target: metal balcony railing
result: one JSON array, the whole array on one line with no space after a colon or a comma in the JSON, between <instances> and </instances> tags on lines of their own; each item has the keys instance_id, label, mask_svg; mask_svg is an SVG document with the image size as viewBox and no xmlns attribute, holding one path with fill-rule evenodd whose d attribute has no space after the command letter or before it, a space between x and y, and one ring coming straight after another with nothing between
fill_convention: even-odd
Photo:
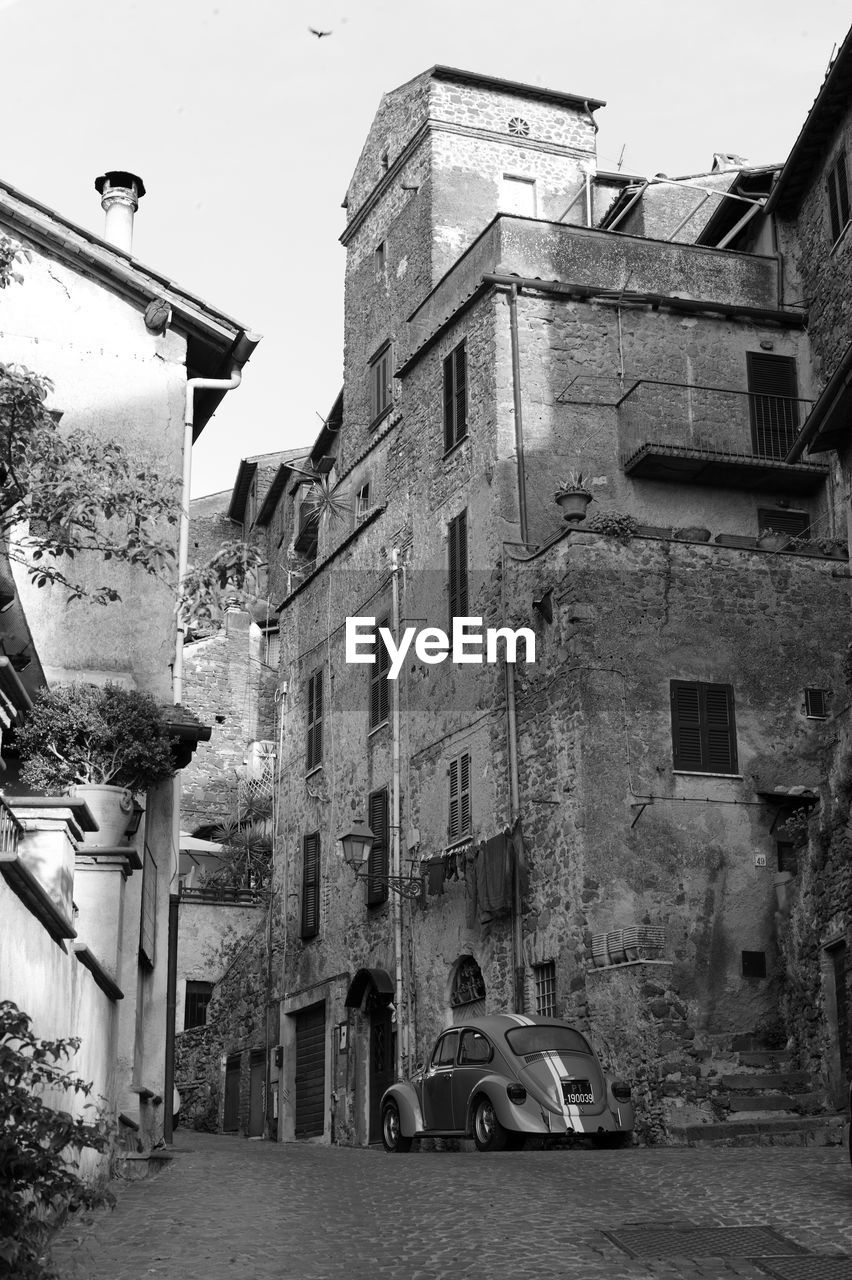
<instances>
[{"instance_id":1,"label":"metal balcony railing","mask_svg":"<svg viewBox=\"0 0 852 1280\"><path fill-rule=\"evenodd\" d=\"M16 858L18 851L23 829L9 805L0 796L0 861L11 861Z\"/></svg>"},{"instance_id":2,"label":"metal balcony railing","mask_svg":"<svg viewBox=\"0 0 852 1280\"><path fill-rule=\"evenodd\" d=\"M782 463L795 441L812 402L806 399L762 394L748 391L640 378L617 401L622 462L626 468L645 446L665 446L672 449L699 450L736 459L743 458L771 459Z\"/></svg>"}]
</instances>

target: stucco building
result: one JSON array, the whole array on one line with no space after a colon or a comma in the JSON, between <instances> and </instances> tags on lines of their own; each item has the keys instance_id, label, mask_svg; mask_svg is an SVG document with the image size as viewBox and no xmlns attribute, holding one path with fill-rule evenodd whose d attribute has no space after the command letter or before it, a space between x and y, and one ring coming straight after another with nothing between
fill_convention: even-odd
<instances>
[{"instance_id":1,"label":"stucco building","mask_svg":"<svg viewBox=\"0 0 852 1280\"><path fill-rule=\"evenodd\" d=\"M7 771L3 779L4 848L0 868L0 993L31 1015L38 1036L82 1038L70 1069L92 1083L109 1116L121 1116L122 1137L132 1151L162 1144L169 1077L167 1061L169 904L176 897L179 787L167 780L148 793L137 831L111 848L97 843L95 824L85 802L22 796L6 736ZM131 254L132 217L145 188L135 175L111 172L97 181L108 219L104 238L93 235L6 185L0 186L0 231L29 252L20 282L0 294L0 346L4 362L21 364L53 380L52 407L62 414L62 429L83 426L179 481L189 449L228 389L238 385L241 371L257 341L243 326L137 261ZM109 607L67 603L62 588L37 590L24 574L17 574L12 602L0 621L5 717L13 722L25 716L31 698L44 684L111 681L151 694L167 710L177 765L184 766L209 729L180 705L175 589L130 566L114 566L113 581L122 599ZM95 556L77 566L87 583L101 582L106 568Z\"/></svg>"}]
</instances>

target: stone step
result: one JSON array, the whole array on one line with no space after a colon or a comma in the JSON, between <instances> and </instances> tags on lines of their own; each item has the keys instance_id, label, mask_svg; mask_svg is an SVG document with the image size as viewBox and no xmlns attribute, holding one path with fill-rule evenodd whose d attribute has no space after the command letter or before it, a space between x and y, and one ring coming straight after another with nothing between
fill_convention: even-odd
<instances>
[{"instance_id":1,"label":"stone step","mask_svg":"<svg viewBox=\"0 0 852 1280\"><path fill-rule=\"evenodd\" d=\"M789 1065L791 1056L786 1050L751 1050L738 1052L737 1056L741 1066L750 1067L764 1067L782 1071Z\"/></svg>"},{"instance_id":2,"label":"stone step","mask_svg":"<svg viewBox=\"0 0 852 1280\"><path fill-rule=\"evenodd\" d=\"M722 1075L721 1080L722 1087L732 1091L745 1091L761 1089L791 1092L796 1092L807 1088L810 1083L809 1073L804 1071L792 1071L788 1072L765 1072L749 1074L740 1074Z\"/></svg>"},{"instance_id":3,"label":"stone step","mask_svg":"<svg viewBox=\"0 0 852 1280\"><path fill-rule=\"evenodd\" d=\"M702 1124L668 1125L668 1136L672 1145L756 1146L773 1145L817 1147L840 1145L843 1140L845 1119L843 1115L825 1115L815 1117L809 1116L759 1117Z\"/></svg>"},{"instance_id":4,"label":"stone step","mask_svg":"<svg viewBox=\"0 0 852 1280\"><path fill-rule=\"evenodd\" d=\"M762 1093L758 1095L732 1095L727 1098L726 1103L730 1112L780 1111L778 1110L793 1111L796 1105L793 1097L787 1094L775 1093Z\"/></svg>"}]
</instances>

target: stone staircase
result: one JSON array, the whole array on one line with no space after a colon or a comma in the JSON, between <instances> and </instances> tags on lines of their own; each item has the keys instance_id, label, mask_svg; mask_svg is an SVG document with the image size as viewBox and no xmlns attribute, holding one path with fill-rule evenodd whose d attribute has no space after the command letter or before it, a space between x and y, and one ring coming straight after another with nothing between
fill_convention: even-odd
<instances>
[{"instance_id":1,"label":"stone staircase","mask_svg":"<svg viewBox=\"0 0 852 1280\"><path fill-rule=\"evenodd\" d=\"M839 1145L843 1141L845 1117L835 1111L824 1090L816 1088L807 1072L793 1069L787 1051L763 1048L729 1049L716 1045L700 1063L699 1096L692 1104L676 1096L665 1101L665 1125L670 1143L680 1145L751 1146L758 1145L817 1146Z\"/></svg>"}]
</instances>

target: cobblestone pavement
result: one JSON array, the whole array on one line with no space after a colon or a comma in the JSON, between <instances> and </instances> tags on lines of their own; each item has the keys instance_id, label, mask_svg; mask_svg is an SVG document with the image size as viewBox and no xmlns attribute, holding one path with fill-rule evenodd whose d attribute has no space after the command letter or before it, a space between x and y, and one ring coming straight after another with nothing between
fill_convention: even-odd
<instances>
[{"instance_id":1,"label":"cobblestone pavement","mask_svg":"<svg viewBox=\"0 0 852 1280\"><path fill-rule=\"evenodd\" d=\"M667 1280L766 1280L768 1272L755 1260L743 1257L630 1257L604 1233L633 1223L770 1228L816 1258L763 1261L791 1280L852 1280L852 1171L845 1150L787 1148L524 1151L487 1155L451 1152L389 1156L380 1150L272 1143L178 1131L175 1160L154 1180L119 1184L115 1211L98 1213L90 1226L69 1226L53 1250L63 1280L141 1280L152 1276L181 1280L339 1280L442 1280L446 1277L491 1280L563 1277L572 1280L663 1278Z\"/></svg>"}]
</instances>

